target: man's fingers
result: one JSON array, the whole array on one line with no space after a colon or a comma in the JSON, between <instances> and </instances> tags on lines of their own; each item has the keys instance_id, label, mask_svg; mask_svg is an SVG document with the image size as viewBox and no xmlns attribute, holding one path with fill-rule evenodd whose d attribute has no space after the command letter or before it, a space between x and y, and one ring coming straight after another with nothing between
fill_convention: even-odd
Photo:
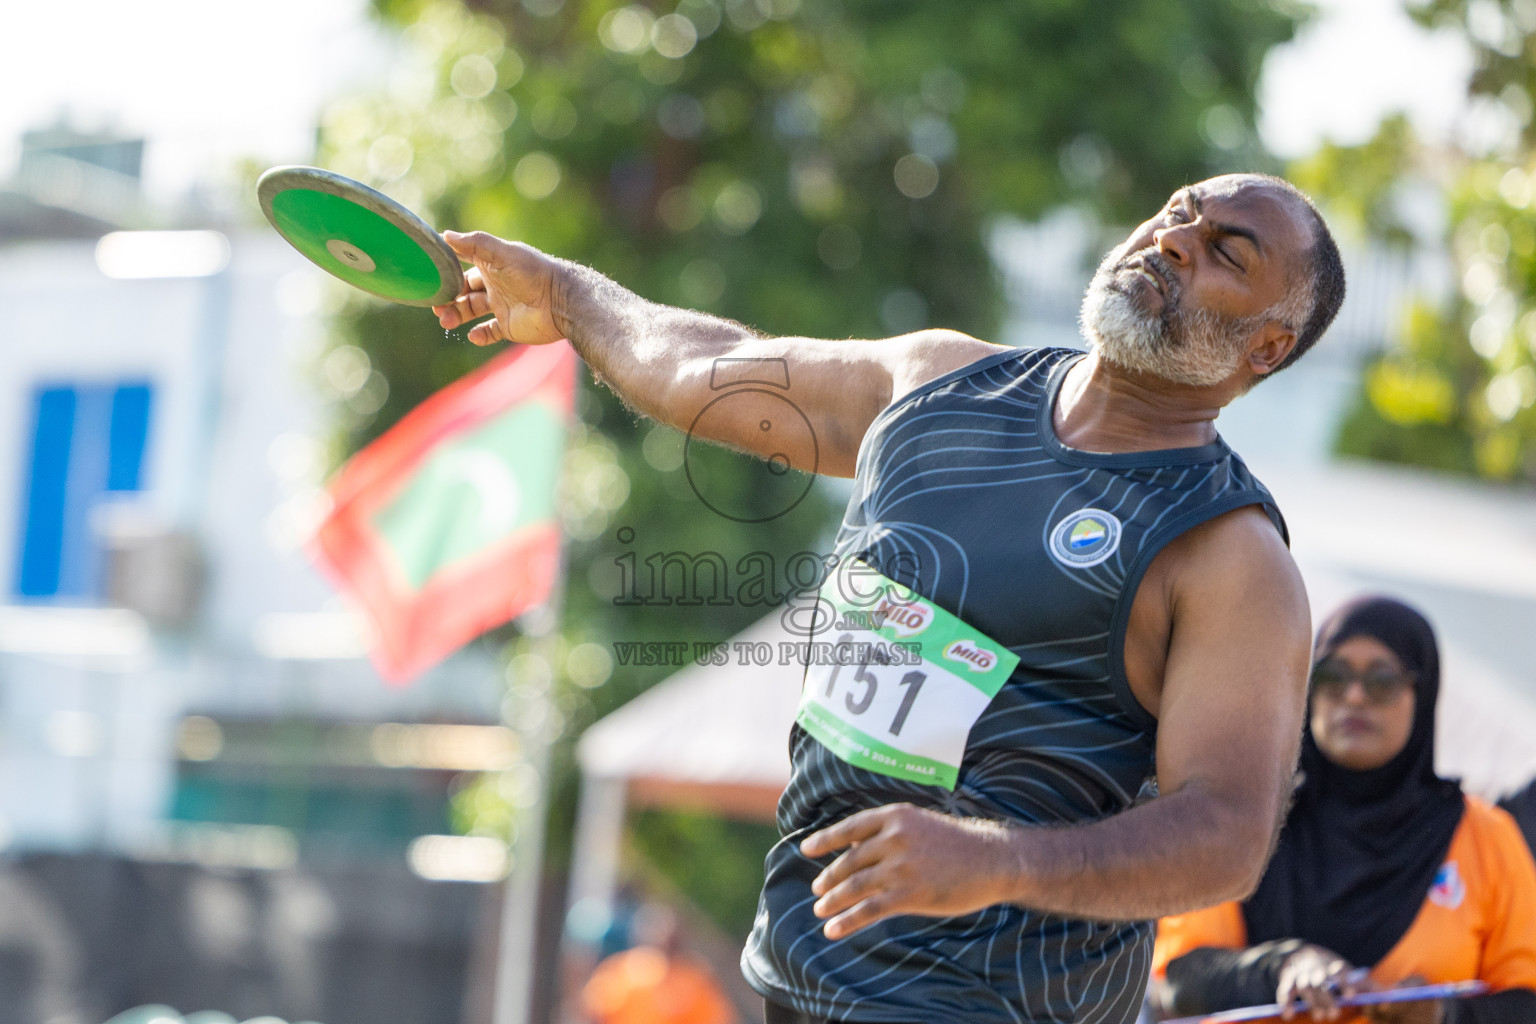
<instances>
[{"instance_id":1,"label":"man's fingers","mask_svg":"<svg viewBox=\"0 0 1536 1024\"><path fill-rule=\"evenodd\" d=\"M474 320L491 312L487 292L482 291L467 293L458 297L450 304L432 307L440 323L445 329L452 329Z\"/></svg>"},{"instance_id":2,"label":"man's fingers","mask_svg":"<svg viewBox=\"0 0 1536 1024\"><path fill-rule=\"evenodd\" d=\"M506 334L498 318L493 318L475 325L467 334L467 339L474 344L483 346L506 340L510 340Z\"/></svg>"},{"instance_id":3,"label":"man's fingers","mask_svg":"<svg viewBox=\"0 0 1536 1024\"><path fill-rule=\"evenodd\" d=\"M874 867L867 867L853 873L835 886L829 888L813 906L813 913L819 918L830 918L848 909L864 899L881 891L881 886Z\"/></svg>"},{"instance_id":4,"label":"man's fingers","mask_svg":"<svg viewBox=\"0 0 1536 1024\"><path fill-rule=\"evenodd\" d=\"M874 895L862 901L852 908L828 921L823 927L823 933L829 939L835 940L843 938L861 929L893 915L896 911L890 907L886 897Z\"/></svg>"},{"instance_id":5,"label":"man's fingers","mask_svg":"<svg viewBox=\"0 0 1536 1024\"><path fill-rule=\"evenodd\" d=\"M882 855L879 844L861 842L846 850L821 872L812 883L812 892L819 896L827 893L854 874L878 862Z\"/></svg>"},{"instance_id":6,"label":"man's fingers","mask_svg":"<svg viewBox=\"0 0 1536 1024\"><path fill-rule=\"evenodd\" d=\"M431 307L442 326L448 330L490 312L489 299L484 276L478 267L473 266L464 271L465 289L452 303Z\"/></svg>"},{"instance_id":7,"label":"man's fingers","mask_svg":"<svg viewBox=\"0 0 1536 1024\"><path fill-rule=\"evenodd\" d=\"M480 265L500 262L508 243L486 232L478 231L464 233L445 231L442 236L452 250L466 260Z\"/></svg>"},{"instance_id":8,"label":"man's fingers","mask_svg":"<svg viewBox=\"0 0 1536 1024\"><path fill-rule=\"evenodd\" d=\"M815 833L803 840L800 847L802 854L813 859L830 854L851 844L868 838L879 832L884 820L883 808L874 808L858 812L838 823Z\"/></svg>"},{"instance_id":9,"label":"man's fingers","mask_svg":"<svg viewBox=\"0 0 1536 1024\"><path fill-rule=\"evenodd\" d=\"M457 320L456 326L479 318L492 312L489 299L488 293L483 290L469 292L458 297L453 304L453 310Z\"/></svg>"}]
</instances>

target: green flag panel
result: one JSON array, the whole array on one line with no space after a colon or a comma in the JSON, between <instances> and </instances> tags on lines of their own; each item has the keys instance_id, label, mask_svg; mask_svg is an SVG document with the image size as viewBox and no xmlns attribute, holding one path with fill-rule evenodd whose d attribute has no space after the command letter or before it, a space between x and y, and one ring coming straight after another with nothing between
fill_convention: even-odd
<instances>
[{"instance_id":1,"label":"green flag panel","mask_svg":"<svg viewBox=\"0 0 1536 1024\"><path fill-rule=\"evenodd\" d=\"M556 513L555 496L564 436L563 423L557 413L542 402L519 406L435 450L399 494L371 519L413 589L420 590L438 572L477 555L525 527L553 519Z\"/></svg>"}]
</instances>

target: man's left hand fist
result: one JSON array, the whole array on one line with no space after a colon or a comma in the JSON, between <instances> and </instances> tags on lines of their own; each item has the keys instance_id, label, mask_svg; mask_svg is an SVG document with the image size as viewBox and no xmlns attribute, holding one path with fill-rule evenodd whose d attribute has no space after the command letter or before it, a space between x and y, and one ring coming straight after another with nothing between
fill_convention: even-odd
<instances>
[{"instance_id":1,"label":"man's left hand fist","mask_svg":"<svg viewBox=\"0 0 1536 1024\"><path fill-rule=\"evenodd\" d=\"M812 892L820 897L812 909L819 918L828 919L822 930L828 939L840 939L885 918L898 915L954 916L973 912L1010 899L1010 881L1019 875L1021 863L1017 849L1018 831L996 821L957 818L902 803L861 811L804 839L800 852L815 859L845 849L813 882Z\"/></svg>"}]
</instances>

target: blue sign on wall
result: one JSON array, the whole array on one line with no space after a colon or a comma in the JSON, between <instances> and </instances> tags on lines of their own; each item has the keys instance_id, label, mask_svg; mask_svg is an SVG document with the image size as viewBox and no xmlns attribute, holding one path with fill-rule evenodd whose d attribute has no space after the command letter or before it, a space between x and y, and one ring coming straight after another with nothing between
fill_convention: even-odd
<instances>
[{"instance_id":1,"label":"blue sign on wall","mask_svg":"<svg viewBox=\"0 0 1536 1024\"><path fill-rule=\"evenodd\" d=\"M92 598L98 595L101 554L91 523L92 510L108 495L142 490L143 465L154 390L149 382L129 381L113 385L40 385L33 392L33 433L22 517L13 593L20 598Z\"/></svg>"}]
</instances>

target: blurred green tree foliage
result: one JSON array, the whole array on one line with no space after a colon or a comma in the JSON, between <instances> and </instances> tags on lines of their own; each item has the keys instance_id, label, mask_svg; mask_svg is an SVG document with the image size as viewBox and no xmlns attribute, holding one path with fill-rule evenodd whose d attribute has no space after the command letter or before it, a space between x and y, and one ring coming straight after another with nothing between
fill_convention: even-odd
<instances>
[{"instance_id":1,"label":"blurred green tree foliage","mask_svg":"<svg viewBox=\"0 0 1536 1024\"><path fill-rule=\"evenodd\" d=\"M335 103L323 117L319 158L328 167L379 186L443 227L488 230L594 266L647 297L729 316L769 332L831 337L880 337L935 324L992 336L1002 303L984 241L987 221L1003 213L1029 218L1061 203L1079 203L1109 222L1141 220L1182 183L1222 170L1266 165L1253 131L1253 89L1265 51L1290 37L1307 8L1284 0L1120 0L917 2L913 0L684 0L623 4L612 0L374 0L378 14L401 33L387 93ZM749 526L712 514L688 487L678 432L634 420L607 391L588 386L582 397L583 425L571 448L565 525L571 540L563 664L554 666L570 735L670 672L666 667L614 667L612 640L722 641L768 610L750 604L616 607L617 557L718 550L733 568L747 552L765 551L782 577L794 551L828 549L842 492L820 487L790 513ZM488 353L441 334L428 312L353 299L342 315L345 450L365 444L428 394L479 364ZM688 463L746 502L762 477L741 457L716 450ZM499 820L483 787L471 788L456 807L462 823Z\"/></svg>"},{"instance_id":2,"label":"blurred green tree foliage","mask_svg":"<svg viewBox=\"0 0 1536 1024\"><path fill-rule=\"evenodd\" d=\"M1421 148L1401 116L1384 121L1375 139L1359 147L1328 146L1291 169L1292 179L1324 202L1345 228L1392 245L1414 242L1399 213L1406 190L1430 187L1445 198L1445 236L1418 241L1450 246L1455 286L1444 300L1417 299L1406 310L1394 344L1367 363L1356 402L1341 427L1336 447L1342 453L1512 481L1536 482L1536 147L1530 97L1536 84L1536 4L1525 0L1433 0L1408 6L1424 24L1455 27L1469 38L1478 57L1471 88L1487 122L1503 125L1505 137L1483 154Z\"/></svg>"},{"instance_id":3,"label":"blurred green tree foliage","mask_svg":"<svg viewBox=\"0 0 1536 1024\"><path fill-rule=\"evenodd\" d=\"M1428 27L1445 27L1464 35L1472 45L1475 56L1475 67L1469 86L1473 95L1497 101L1510 116L1519 136L1521 149L1529 150L1536 142L1536 126L1532 119L1532 101L1536 94L1536 4L1528 0L1405 0L1406 8L1416 20Z\"/></svg>"}]
</instances>

